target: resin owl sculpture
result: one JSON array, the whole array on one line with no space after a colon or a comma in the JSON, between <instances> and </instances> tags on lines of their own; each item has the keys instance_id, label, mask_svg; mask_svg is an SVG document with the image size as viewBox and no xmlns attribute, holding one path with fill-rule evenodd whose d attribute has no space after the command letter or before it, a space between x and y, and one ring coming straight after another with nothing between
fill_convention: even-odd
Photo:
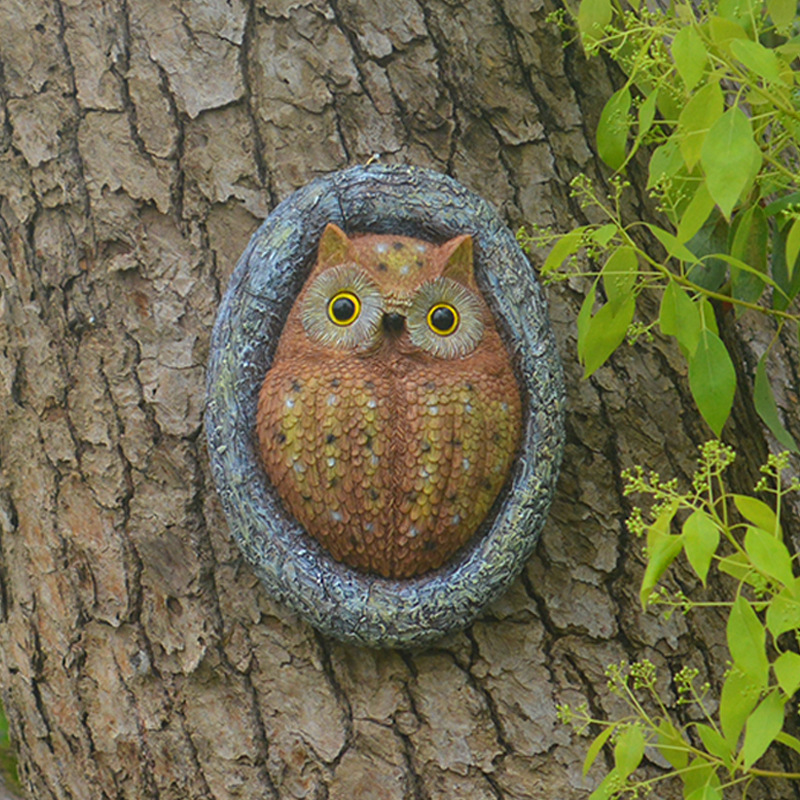
<instances>
[{"instance_id":1,"label":"resin owl sculpture","mask_svg":"<svg viewBox=\"0 0 800 800\"><path fill-rule=\"evenodd\" d=\"M291 310L259 395L257 435L263 466L289 512L334 558L354 568L389 578L410 578L441 566L472 537L501 491L510 469L521 435L521 398L510 358L474 278L471 236L461 235L440 246L403 236L348 235L330 223L321 237L317 260Z\"/></svg>"}]
</instances>

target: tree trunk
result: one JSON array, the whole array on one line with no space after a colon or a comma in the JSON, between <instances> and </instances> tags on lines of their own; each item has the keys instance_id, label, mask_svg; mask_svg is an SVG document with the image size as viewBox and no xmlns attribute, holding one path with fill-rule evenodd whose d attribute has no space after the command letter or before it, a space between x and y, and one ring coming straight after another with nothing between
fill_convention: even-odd
<instances>
[{"instance_id":1,"label":"tree trunk","mask_svg":"<svg viewBox=\"0 0 800 800\"><path fill-rule=\"evenodd\" d=\"M663 619L639 609L640 545L626 530L620 470L639 462L685 481L707 431L693 408L680 355L661 338L624 349L589 381L580 380L573 323L584 285L562 282L547 291L568 379L568 442L560 490L536 555L510 590L471 627L422 652L369 651L328 641L267 597L228 534L209 476L201 419L210 331L226 280L253 231L275 203L315 176L366 160L374 154L447 172L494 203L514 228L524 221L566 228L582 217L566 185L578 171L600 174L590 133L611 85L600 59L588 64L546 19L548 4L510 0L306 0L170 0L0 0L0 196L0 403L0 682L19 751L22 782L34 798L419 798L559 798L583 798L601 773L580 777L586 742L556 721L556 703L587 700L599 715L617 707L605 690L604 668L610 662L647 656L660 668L663 685L686 662L717 683L725 667L724 630L704 617ZM744 392L725 435L741 452L736 481L748 491L768 446ZM742 382L772 333L758 319L728 338L737 345ZM796 342L776 353L781 403L791 409L800 369ZM787 783L762 790L774 798L798 796Z\"/></svg>"}]
</instances>

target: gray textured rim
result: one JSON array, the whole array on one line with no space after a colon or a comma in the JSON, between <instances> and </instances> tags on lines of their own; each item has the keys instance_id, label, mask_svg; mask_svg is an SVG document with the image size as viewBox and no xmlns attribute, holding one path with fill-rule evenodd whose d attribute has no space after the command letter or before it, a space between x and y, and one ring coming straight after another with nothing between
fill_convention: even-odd
<instances>
[{"instance_id":1,"label":"gray textured rim","mask_svg":"<svg viewBox=\"0 0 800 800\"><path fill-rule=\"evenodd\" d=\"M511 233L488 203L446 175L415 167L375 165L348 169L314 181L282 202L255 233L239 261L219 310L213 333L207 383L206 431L214 480L233 535L270 594L326 634L358 645L416 647L467 625L514 580L533 550L553 497L563 448L563 377L542 294L530 266ZM288 311L312 263L321 232L329 221L349 232L394 233L441 242L467 231L474 236L477 279L505 324L525 394L525 433L509 487L479 536L444 567L420 578L398 581L365 575L335 561L285 513L258 462L253 439L258 390L271 360Z\"/></svg>"}]
</instances>

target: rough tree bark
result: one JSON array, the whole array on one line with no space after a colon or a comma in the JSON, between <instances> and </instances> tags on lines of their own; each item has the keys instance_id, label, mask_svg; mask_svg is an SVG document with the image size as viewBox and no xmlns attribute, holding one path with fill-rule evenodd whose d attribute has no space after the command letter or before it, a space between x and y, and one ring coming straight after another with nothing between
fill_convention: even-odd
<instances>
[{"instance_id":1,"label":"rough tree bark","mask_svg":"<svg viewBox=\"0 0 800 800\"><path fill-rule=\"evenodd\" d=\"M448 172L495 203L513 227L524 221L567 227L581 217L566 184L579 171L600 174L589 136L611 82L600 61L589 64L544 20L551 6L538 0L327 0L0 0L0 289L0 683L20 751L21 776L31 798L462 798L582 798L600 773L580 774L585 743L556 722L556 703L587 697L599 714L616 706L604 691L605 664L646 655L661 669L666 692L670 671L687 662L717 682L725 665L721 626L675 616L668 622L639 610L640 546L625 530L620 470L640 462L685 480L707 431L693 409L681 360L665 341L640 342L584 383L575 359L574 318L583 286L564 283L547 290L569 382L568 445L559 494L537 554L508 593L468 630L420 653L372 652L328 642L267 598L230 539L209 479L201 418L209 334L225 282L253 230L276 202L316 175L366 160L374 153ZM744 395L725 434L741 450L737 482L746 490L768 445ZM771 333L754 321L735 340L744 381ZM792 408L799 364L796 343L777 352L780 403ZM774 798L797 795L785 785L763 790Z\"/></svg>"}]
</instances>

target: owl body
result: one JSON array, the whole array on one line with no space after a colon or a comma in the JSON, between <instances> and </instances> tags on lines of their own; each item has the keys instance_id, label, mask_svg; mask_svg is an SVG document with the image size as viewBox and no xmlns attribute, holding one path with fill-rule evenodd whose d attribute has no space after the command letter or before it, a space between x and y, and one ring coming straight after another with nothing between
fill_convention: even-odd
<instances>
[{"instance_id":1,"label":"owl body","mask_svg":"<svg viewBox=\"0 0 800 800\"><path fill-rule=\"evenodd\" d=\"M391 578L410 578L442 565L471 538L493 504L508 475L520 439L521 403L517 380L491 314L474 281L471 238L463 235L440 246L405 237L366 235L349 237L331 224L322 235L317 262L293 306L260 392L256 429L264 469L293 517L338 560L358 569Z\"/></svg>"}]
</instances>

